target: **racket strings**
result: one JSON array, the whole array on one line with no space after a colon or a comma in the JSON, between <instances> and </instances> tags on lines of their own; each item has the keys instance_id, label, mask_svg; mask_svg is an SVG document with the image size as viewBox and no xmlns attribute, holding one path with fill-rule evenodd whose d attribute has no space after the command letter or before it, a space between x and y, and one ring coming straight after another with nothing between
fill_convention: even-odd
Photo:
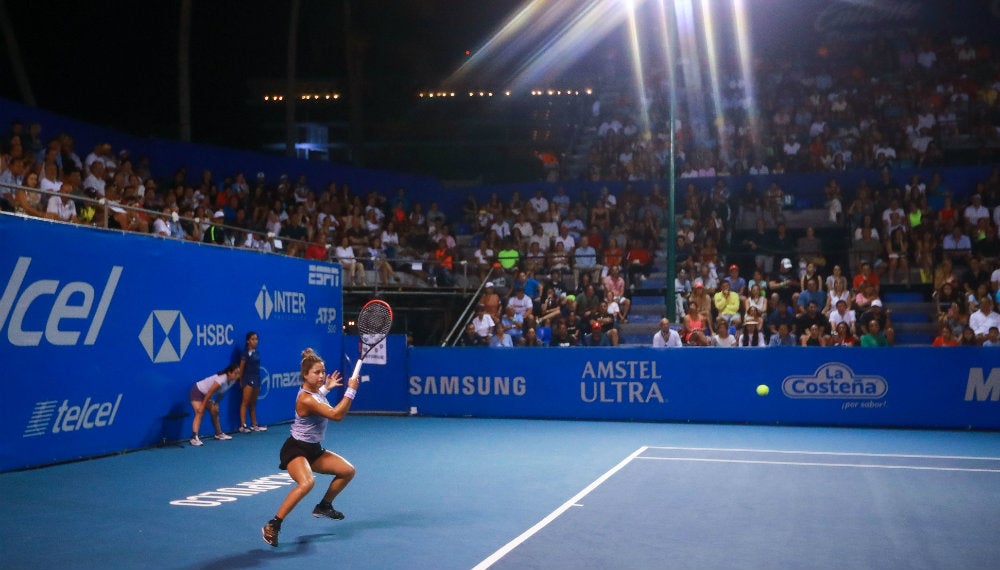
<instances>
[{"instance_id":1,"label":"racket strings","mask_svg":"<svg viewBox=\"0 0 1000 570\"><path fill-rule=\"evenodd\" d=\"M380 303L372 303L364 307L360 313L358 318L357 325L359 332L363 335L375 335L384 336L390 331L393 317L391 310L387 305Z\"/></svg>"}]
</instances>

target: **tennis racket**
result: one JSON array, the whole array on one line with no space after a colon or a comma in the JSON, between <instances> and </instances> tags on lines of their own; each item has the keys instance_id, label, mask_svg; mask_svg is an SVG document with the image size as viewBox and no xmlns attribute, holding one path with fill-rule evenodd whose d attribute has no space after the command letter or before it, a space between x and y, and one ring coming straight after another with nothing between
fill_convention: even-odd
<instances>
[{"instance_id":1,"label":"tennis racket","mask_svg":"<svg viewBox=\"0 0 1000 570\"><path fill-rule=\"evenodd\" d=\"M368 353L385 339L391 328L393 319L393 313L389 304L384 301L375 299L368 302L361 308L357 320L357 327L361 341L365 349L355 364L354 371L351 377L358 376L363 362Z\"/></svg>"}]
</instances>

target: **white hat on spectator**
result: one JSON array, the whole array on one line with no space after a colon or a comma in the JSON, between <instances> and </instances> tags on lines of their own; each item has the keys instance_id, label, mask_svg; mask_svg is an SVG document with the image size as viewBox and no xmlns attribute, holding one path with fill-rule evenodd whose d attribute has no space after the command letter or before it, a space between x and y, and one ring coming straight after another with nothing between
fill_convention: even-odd
<instances>
[{"instance_id":1,"label":"white hat on spectator","mask_svg":"<svg viewBox=\"0 0 1000 570\"><path fill-rule=\"evenodd\" d=\"M784 258L781 260L781 264L782 268L787 269L791 269L793 266L792 261L788 258Z\"/></svg>"},{"instance_id":2,"label":"white hat on spectator","mask_svg":"<svg viewBox=\"0 0 1000 570\"><path fill-rule=\"evenodd\" d=\"M224 218L225 216L224 212L221 210L219 210L214 213L213 218Z\"/></svg>"},{"instance_id":3,"label":"white hat on spectator","mask_svg":"<svg viewBox=\"0 0 1000 570\"><path fill-rule=\"evenodd\" d=\"M492 288L494 287L494 283L492 282L486 282L485 287L486 288Z\"/></svg>"},{"instance_id":4,"label":"white hat on spectator","mask_svg":"<svg viewBox=\"0 0 1000 570\"><path fill-rule=\"evenodd\" d=\"M871 302L871 306L874 307L882 307L883 305L882 301L880 299L876 299Z\"/></svg>"}]
</instances>

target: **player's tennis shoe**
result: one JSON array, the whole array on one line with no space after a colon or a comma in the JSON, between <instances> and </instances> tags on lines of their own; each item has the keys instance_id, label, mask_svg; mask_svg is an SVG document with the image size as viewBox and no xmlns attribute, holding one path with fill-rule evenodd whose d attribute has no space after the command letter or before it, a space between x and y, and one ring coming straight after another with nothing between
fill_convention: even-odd
<instances>
[{"instance_id":1,"label":"player's tennis shoe","mask_svg":"<svg viewBox=\"0 0 1000 570\"><path fill-rule=\"evenodd\" d=\"M262 529L263 540L268 544L273 547L278 547L278 540L279 530L273 526L269 521L268 523L263 526Z\"/></svg>"},{"instance_id":2,"label":"player's tennis shoe","mask_svg":"<svg viewBox=\"0 0 1000 570\"><path fill-rule=\"evenodd\" d=\"M251 431L252 430L245 425L241 425L238 431L241 433L250 433Z\"/></svg>"},{"instance_id":3,"label":"player's tennis shoe","mask_svg":"<svg viewBox=\"0 0 1000 570\"><path fill-rule=\"evenodd\" d=\"M193 436L189 441L190 445L195 446L201 446L204 444L203 443L198 436Z\"/></svg>"},{"instance_id":4,"label":"player's tennis shoe","mask_svg":"<svg viewBox=\"0 0 1000 570\"><path fill-rule=\"evenodd\" d=\"M220 440L231 440L232 438L233 437L225 433L219 433L214 436L215 439Z\"/></svg>"},{"instance_id":5,"label":"player's tennis shoe","mask_svg":"<svg viewBox=\"0 0 1000 570\"><path fill-rule=\"evenodd\" d=\"M315 518L327 518L335 520L341 520L345 518L344 514L334 509L332 505L327 507L317 504L312 513Z\"/></svg>"},{"instance_id":6,"label":"player's tennis shoe","mask_svg":"<svg viewBox=\"0 0 1000 570\"><path fill-rule=\"evenodd\" d=\"M250 428L252 431L259 432L267 431L267 426L259 426L255 425Z\"/></svg>"}]
</instances>

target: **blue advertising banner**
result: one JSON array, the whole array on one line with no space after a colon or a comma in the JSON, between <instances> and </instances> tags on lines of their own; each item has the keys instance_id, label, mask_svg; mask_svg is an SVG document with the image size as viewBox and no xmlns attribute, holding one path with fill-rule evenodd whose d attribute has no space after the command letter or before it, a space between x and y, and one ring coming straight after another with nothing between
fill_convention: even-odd
<instances>
[{"instance_id":1,"label":"blue advertising banner","mask_svg":"<svg viewBox=\"0 0 1000 570\"><path fill-rule=\"evenodd\" d=\"M385 412L400 413L409 411L409 399L406 389L406 362L407 354L406 335L402 334L387 335L384 353L377 349L372 351L384 356L380 358L372 359L370 354L361 370L361 382L358 395L351 407L351 412ZM345 377L353 372L353 366L359 355L359 335L346 335L344 339L344 361L341 370Z\"/></svg>"},{"instance_id":2,"label":"blue advertising banner","mask_svg":"<svg viewBox=\"0 0 1000 570\"><path fill-rule=\"evenodd\" d=\"M787 347L739 349L703 348L666 349L614 347L610 348L470 349L414 348L409 351L408 389L411 404L420 414L539 418L713 422L809 425L1000 429L1000 350L973 347L943 348L905 347L880 349ZM756 392L761 384L770 390L765 397Z\"/></svg>"},{"instance_id":3,"label":"blue advertising banner","mask_svg":"<svg viewBox=\"0 0 1000 570\"><path fill-rule=\"evenodd\" d=\"M5 364L4 395L0 409L0 471L132 449L190 436L193 411L188 399L191 385L238 361L248 331L258 333L262 383L256 411L260 424L289 420L300 381L300 352L310 346L329 360L340 360L343 338L340 266L275 255L69 225L0 214L0 355ZM223 396L220 416L224 431L237 428L241 388L236 385ZM203 437L214 433L210 417L204 416L200 432Z\"/></svg>"}]
</instances>

